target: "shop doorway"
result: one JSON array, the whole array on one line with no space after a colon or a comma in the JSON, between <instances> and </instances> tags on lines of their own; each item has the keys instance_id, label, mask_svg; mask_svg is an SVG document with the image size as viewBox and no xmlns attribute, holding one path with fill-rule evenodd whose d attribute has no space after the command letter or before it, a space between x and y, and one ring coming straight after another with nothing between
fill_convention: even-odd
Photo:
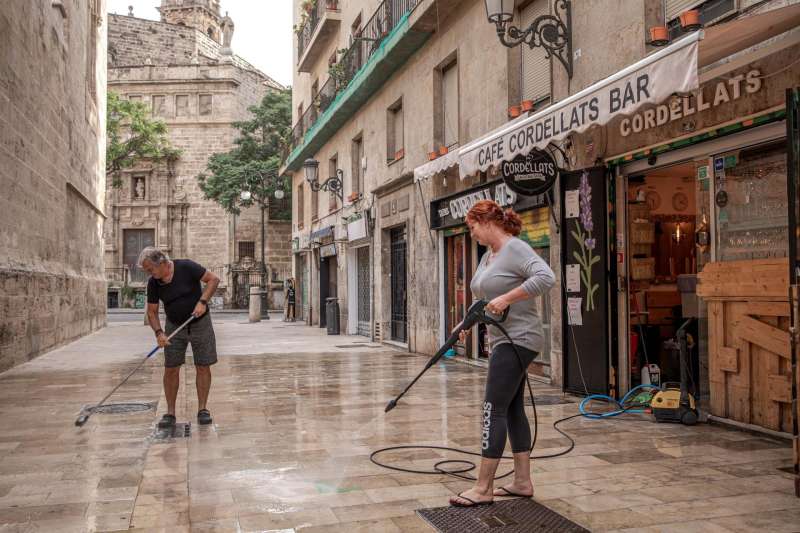
<instances>
[{"instance_id":1,"label":"shop doorway","mask_svg":"<svg viewBox=\"0 0 800 533\"><path fill-rule=\"evenodd\" d=\"M696 295L697 274L711 259L711 243L710 182L707 157L693 161L686 161L625 176L618 194L618 210L626 213L618 235L618 244L625 243L617 259L621 262L620 312L621 324L628 324L621 331L621 342L627 342L628 361L625 369L626 375L621 381L621 392L644 383L680 382L680 362L675 342L677 329L685 325L688 336L688 360L691 391L701 400L708 400L708 323L705 305Z\"/></svg>"},{"instance_id":2,"label":"shop doorway","mask_svg":"<svg viewBox=\"0 0 800 533\"><path fill-rule=\"evenodd\" d=\"M357 305L357 334L368 337L371 335L370 329L370 304L371 300L370 289L370 248L367 246L356 249Z\"/></svg>"},{"instance_id":3,"label":"shop doorway","mask_svg":"<svg viewBox=\"0 0 800 533\"><path fill-rule=\"evenodd\" d=\"M391 340L406 343L407 339L407 247L406 225L390 229L390 261L391 277L390 281L391 303Z\"/></svg>"},{"instance_id":4,"label":"shop doorway","mask_svg":"<svg viewBox=\"0 0 800 533\"><path fill-rule=\"evenodd\" d=\"M319 326L323 328L327 327L326 314L326 310L327 298L332 297L337 297L337 274L338 264L336 255L320 258L320 279Z\"/></svg>"},{"instance_id":5,"label":"shop doorway","mask_svg":"<svg viewBox=\"0 0 800 533\"><path fill-rule=\"evenodd\" d=\"M473 268L472 263L472 238L460 228L461 232L445 237L446 263L446 331L452 331L456 325L463 320L466 310L471 303L471 295L470 286ZM466 346L459 343L455 347L457 352L468 357L472 356L471 343L467 342Z\"/></svg>"}]
</instances>

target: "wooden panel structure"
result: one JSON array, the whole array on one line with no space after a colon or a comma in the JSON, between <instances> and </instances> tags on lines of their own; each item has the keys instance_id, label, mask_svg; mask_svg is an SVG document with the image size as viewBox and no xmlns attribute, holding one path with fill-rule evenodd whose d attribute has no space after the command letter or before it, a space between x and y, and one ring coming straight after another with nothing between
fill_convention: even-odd
<instances>
[{"instance_id":1,"label":"wooden panel structure","mask_svg":"<svg viewBox=\"0 0 800 533\"><path fill-rule=\"evenodd\" d=\"M783 432L791 432L791 403L790 324L788 260L784 259L759 260L708 264L698 276L697 294L707 300L709 323L709 372L711 411L714 415Z\"/></svg>"}]
</instances>

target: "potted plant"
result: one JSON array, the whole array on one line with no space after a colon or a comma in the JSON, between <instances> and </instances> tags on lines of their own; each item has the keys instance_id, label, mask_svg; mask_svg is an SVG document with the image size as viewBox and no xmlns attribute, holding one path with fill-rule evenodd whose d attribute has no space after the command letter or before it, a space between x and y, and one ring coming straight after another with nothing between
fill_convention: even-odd
<instances>
[{"instance_id":1,"label":"potted plant","mask_svg":"<svg viewBox=\"0 0 800 533\"><path fill-rule=\"evenodd\" d=\"M395 161L404 157L404 149L402 148L395 152Z\"/></svg>"},{"instance_id":2,"label":"potted plant","mask_svg":"<svg viewBox=\"0 0 800 533\"><path fill-rule=\"evenodd\" d=\"M658 26L649 28L650 40L650 45L655 46L662 46L666 45L669 41L669 36L668 29L664 26Z\"/></svg>"},{"instance_id":3,"label":"potted plant","mask_svg":"<svg viewBox=\"0 0 800 533\"><path fill-rule=\"evenodd\" d=\"M360 198L360 193L358 192L352 192L347 198L348 202L352 203L356 201Z\"/></svg>"},{"instance_id":4,"label":"potted plant","mask_svg":"<svg viewBox=\"0 0 800 533\"><path fill-rule=\"evenodd\" d=\"M700 21L700 12L696 9L691 9L693 10L688 10L680 14L679 18L682 29L686 31L693 31L699 29L702 25Z\"/></svg>"},{"instance_id":5,"label":"potted plant","mask_svg":"<svg viewBox=\"0 0 800 533\"><path fill-rule=\"evenodd\" d=\"M520 106L510 106L508 109L508 114L510 118L515 118L519 116L520 116L521 110L520 111Z\"/></svg>"},{"instance_id":6,"label":"potted plant","mask_svg":"<svg viewBox=\"0 0 800 533\"><path fill-rule=\"evenodd\" d=\"M447 154L449 150L450 149L446 146L443 146L443 145L439 147L438 152L440 156L443 156Z\"/></svg>"},{"instance_id":7,"label":"potted plant","mask_svg":"<svg viewBox=\"0 0 800 533\"><path fill-rule=\"evenodd\" d=\"M428 157L429 161L435 160L437 158L438 154L438 153L435 149L434 151L428 152Z\"/></svg>"},{"instance_id":8,"label":"potted plant","mask_svg":"<svg viewBox=\"0 0 800 533\"><path fill-rule=\"evenodd\" d=\"M310 14L313 10L316 5L316 0L305 0L301 3L301 7L306 13Z\"/></svg>"},{"instance_id":9,"label":"potted plant","mask_svg":"<svg viewBox=\"0 0 800 533\"><path fill-rule=\"evenodd\" d=\"M523 112L527 112L533 110L534 106L534 104L533 100L525 100L521 102L521 111Z\"/></svg>"}]
</instances>

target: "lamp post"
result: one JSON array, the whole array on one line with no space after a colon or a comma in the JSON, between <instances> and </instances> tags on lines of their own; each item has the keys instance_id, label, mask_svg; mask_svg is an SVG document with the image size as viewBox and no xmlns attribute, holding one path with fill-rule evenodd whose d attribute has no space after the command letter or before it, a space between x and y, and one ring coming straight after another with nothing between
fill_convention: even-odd
<instances>
[{"instance_id":1,"label":"lamp post","mask_svg":"<svg viewBox=\"0 0 800 533\"><path fill-rule=\"evenodd\" d=\"M259 181L255 198L250 190L243 190L240 194L240 198L244 205L249 205L254 200L258 203L261 211L260 257L262 284L262 315L264 319L269 320L268 310L265 302L269 284L268 271L266 267L265 252L265 211L268 205L269 192L267 186L267 179L276 177L259 174ZM275 198L279 200L284 197L284 191L278 187L273 193Z\"/></svg>"},{"instance_id":2,"label":"lamp post","mask_svg":"<svg viewBox=\"0 0 800 533\"><path fill-rule=\"evenodd\" d=\"M312 191L316 192L321 190L333 192L338 197L340 201L343 201L343 171L340 169L336 169L336 175L330 177L320 184L318 178L319 166L319 162L312 158L309 158L304 161L303 166L305 177Z\"/></svg>"},{"instance_id":3,"label":"lamp post","mask_svg":"<svg viewBox=\"0 0 800 533\"><path fill-rule=\"evenodd\" d=\"M547 58L554 57L560 61L565 68L569 77L573 76L572 59L571 26L571 0L554 0L554 15L543 15L535 19L527 28L521 29L512 24L515 0L485 0L485 4L488 21L495 24L500 42L505 46L511 48L525 43L531 48L540 47L545 50Z\"/></svg>"}]
</instances>

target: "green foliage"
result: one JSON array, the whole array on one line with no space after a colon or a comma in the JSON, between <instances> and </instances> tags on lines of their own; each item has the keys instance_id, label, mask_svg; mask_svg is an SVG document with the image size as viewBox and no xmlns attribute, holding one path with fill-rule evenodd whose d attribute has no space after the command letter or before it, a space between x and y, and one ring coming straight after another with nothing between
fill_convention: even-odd
<instances>
[{"instance_id":1,"label":"green foliage","mask_svg":"<svg viewBox=\"0 0 800 533\"><path fill-rule=\"evenodd\" d=\"M287 177L278 175L284 149L291 134L291 91L271 91L262 100L260 104L249 109L252 115L249 120L233 124L240 131L235 146L230 152L213 154L207 165L207 172L198 176L200 187L207 199L214 200L228 212L238 214L241 208L256 205L266 209L274 197L274 192L280 188L286 195L283 201L290 203L291 186ZM242 191L248 191L252 194L250 200L241 200Z\"/></svg>"},{"instance_id":2,"label":"green foliage","mask_svg":"<svg viewBox=\"0 0 800 533\"><path fill-rule=\"evenodd\" d=\"M113 177L112 186L120 187L119 171L132 167L144 159L155 163L175 160L180 156L180 151L172 147L169 141L167 127L163 121L151 117L146 105L140 102L135 102L122 98L116 92L108 92L106 128L107 134L106 175Z\"/></svg>"}]
</instances>

